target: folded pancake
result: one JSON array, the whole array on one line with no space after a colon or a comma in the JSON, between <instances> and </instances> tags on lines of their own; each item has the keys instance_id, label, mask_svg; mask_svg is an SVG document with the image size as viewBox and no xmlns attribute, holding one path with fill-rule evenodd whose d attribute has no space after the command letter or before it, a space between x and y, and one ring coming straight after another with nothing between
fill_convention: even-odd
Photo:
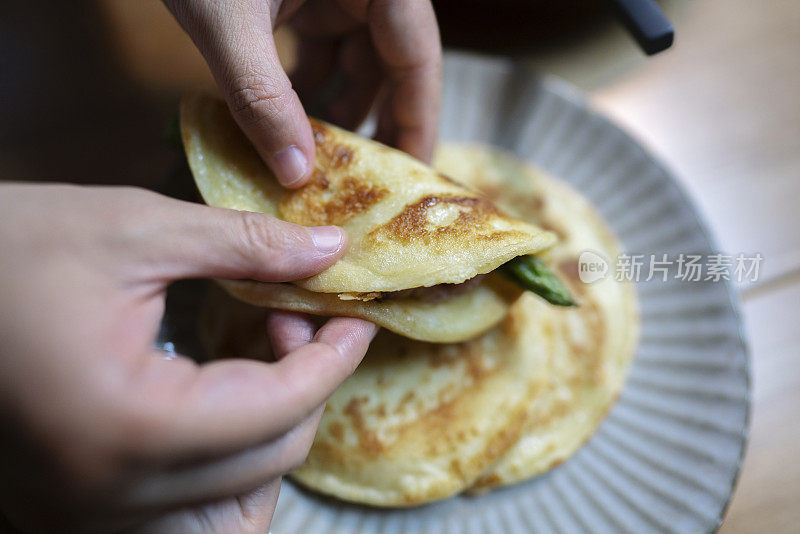
<instances>
[{"instance_id":1,"label":"folded pancake","mask_svg":"<svg viewBox=\"0 0 800 534\"><path fill-rule=\"evenodd\" d=\"M509 307L523 293L520 288L499 275L492 275L475 287L464 293L439 301L414 298L403 299L343 300L336 294L314 293L290 284L267 284L249 281L220 282L231 295L245 302L266 307L333 316L346 316L363 318L385 327L394 332L413 339L442 343L456 342L475 337L500 321L508 313Z\"/></svg>"},{"instance_id":2,"label":"folded pancake","mask_svg":"<svg viewBox=\"0 0 800 534\"><path fill-rule=\"evenodd\" d=\"M507 215L480 194L435 171L406 154L313 119L317 158L310 183L297 190L282 189L234 122L224 104L215 98L196 94L185 97L181 106L181 130L188 161L201 195L209 205L268 214L284 220L310 226L335 224L347 230L350 245L342 258L326 271L291 284L271 284L248 281L231 281L222 283L231 294L253 304L325 315L344 315L365 318L408 337L435 342L449 342L467 339L499 322L522 291L505 281L493 271L515 257L537 253L555 243L555 235L527 222ZM460 290L457 286L487 272L492 274ZM435 286L434 299L430 293L406 291Z\"/></svg>"},{"instance_id":3,"label":"folded pancake","mask_svg":"<svg viewBox=\"0 0 800 534\"><path fill-rule=\"evenodd\" d=\"M568 458L591 436L618 395L637 342L639 326L637 301L633 284L615 281L613 267L621 249L606 223L580 194L562 182L553 179L512 156L485 147L448 145L440 148L434 163L438 169L480 189L510 213L519 215L556 233L560 240L543 257L567 282L579 305L573 308L546 307L539 313L553 321L554 326L547 384L532 403L523 435L503 457L477 480L473 489L479 491L520 481L548 470ZM578 258L585 250L598 254L609 262L607 278L590 283L582 283L578 276Z\"/></svg>"},{"instance_id":4,"label":"folded pancake","mask_svg":"<svg viewBox=\"0 0 800 534\"><path fill-rule=\"evenodd\" d=\"M291 475L296 482L339 499L378 506L409 506L445 498L466 489L517 440L528 416L528 407L545 386L547 360L552 342L552 327L547 319L537 321L535 316L550 305L529 293L518 300L501 323L475 339L455 344L427 343L408 339L384 330L376 337L359 367L329 399L306 463ZM209 352L214 356L244 356L269 359L269 351L263 332L267 313L220 294L214 294L207 304L203 327Z\"/></svg>"}]
</instances>

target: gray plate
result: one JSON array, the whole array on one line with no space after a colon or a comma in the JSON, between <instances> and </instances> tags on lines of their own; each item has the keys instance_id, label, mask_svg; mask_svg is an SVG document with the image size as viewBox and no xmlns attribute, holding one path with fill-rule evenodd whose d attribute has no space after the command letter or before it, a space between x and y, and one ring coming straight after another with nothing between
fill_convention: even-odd
<instances>
[{"instance_id":1,"label":"gray plate","mask_svg":"<svg viewBox=\"0 0 800 534\"><path fill-rule=\"evenodd\" d=\"M748 360L735 296L727 283L667 281L638 284L642 315L642 339L622 395L596 434L568 461L541 477L478 497L459 496L427 506L410 509L382 510L355 506L323 498L285 482L272 526L273 534L340 533L422 533L635 532L709 532L719 526L738 474L748 429L749 399ZM489 143L516 153L575 186L589 198L609 222L629 252L646 254L712 254L715 248L697 212L665 168L626 133L588 108L581 95L562 81L540 77L511 63L450 54L445 61L441 135L444 140Z\"/></svg>"}]
</instances>

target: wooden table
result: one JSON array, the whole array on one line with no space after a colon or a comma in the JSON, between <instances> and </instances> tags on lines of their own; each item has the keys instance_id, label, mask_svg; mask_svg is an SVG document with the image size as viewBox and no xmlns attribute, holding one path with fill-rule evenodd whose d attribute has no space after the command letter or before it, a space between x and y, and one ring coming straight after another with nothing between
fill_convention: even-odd
<instances>
[{"instance_id":1,"label":"wooden table","mask_svg":"<svg viewBox=\"0 0 800 534\"><path fill-rule=\"evenodd\" d=\"M689 190L710 225L722 250L732 254L760 252L765 258L759 282L741 287L745 320L751 348L754 378L752 430L745 466L722 532L796 532L800 523L800 468L795 451L800 435L800 353L800 209L796 208L800 193L800 5L790 0L671 0L667 5L677 25L675 48L648 60L641 57L621 30L596 46L569 47L544 55L530 55L529 61L561 74L587 89L595 105L628 129L666 163ZM0 19L0 44L5 44L3 97L15 103L0 110L0 169L7 178L158 184L176 163L176 156L161 140L160 134L184 86L212 85L200 57L157 0L50 3L46 11L34 3L13 3Z\"/></svg>"}]
</instances>

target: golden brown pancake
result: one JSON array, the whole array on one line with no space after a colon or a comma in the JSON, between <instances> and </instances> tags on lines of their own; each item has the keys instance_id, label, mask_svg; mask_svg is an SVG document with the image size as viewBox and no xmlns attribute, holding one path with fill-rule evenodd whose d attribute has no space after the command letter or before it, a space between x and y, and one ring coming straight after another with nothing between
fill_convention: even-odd
<instances>
[{"instance_id":1,"label":"golden brown pancake","mask_svg":"<svg viewBox=\"0 0 800 534\"><path fill-rule=\"evenodd\" d=\"M536 313L548 305L531 294L526 294L515 303L507 317L499 325L476 339L456 344L434 344L409 340L385 331L374 342L361 365L330 399L306 463L292 474L293 479L308 487L344 500L379 506L408 506L445 498L463 490L517 441L527 417L527 407L540 392L546 377L549 331L549 321L534 321Z\"/></svg>"},{"instance_id":2,"label":"golden brown pancake","mask_svg":"<svg viewBox=\"0 0 800 534\"><path fill-rule=\"evenodd\" d=\"M550 356L550 370L546 388L533 402L523 436L506 454L475 483L475 489L482 490L523 480L547 470L568 458L594 431L619 393L637 341L639 324L637 299L632 284L614 281L613 269L620 245L603 220L580 194L568 186L510 155L486 147L445 145L438 152L435 163L438 169L480 189L510 213L524 218L556 233L560 241L541 257L560 272L579 304L576 308L549 307L542 311L554 321L553 351ZM579 281L578 258L586 250L599 254L609 261L609 273L606 279L592 283Z\"/></svg>"},{"instance_id":3,"label":"golden brown pancake","mask_svg":"<svg viewBox=\"0 0 800 534\"><path fill-rule=\"evenodd\" d=\"M438 150L436 166L483 191L512 214L527 218L559 234L561 241L543 257L570 287L580 306L576 308L555 308L528 292L511 307L511 312L497 327L470 341L451 344L434 344L412 341L384 331L376 339L359 368L330 399L306 464L292 475L300 484L340 499L380 506L404 506L424 503L467 490L480 491L521 480L547 470L572 454L593 432L619 392L638 334L637 304L632 286L610 279L586 285L578 279L577 257L588 248L613 261L620 247L600 217L579 193L510 156L486 147L445 145ZM215 353L263 357L268 351L263 341L254 349L247 326L264 322L265 313L228 299L210 306L208 332L215 333L211 342Z\"/></svg>"},{"instance_id":4,"label":"golden brown pancake","mask_svg":"<svg viewBox=\"0 0 800 534\"><path fill-rule=\"evenodd\" d=\"M523 220L511 217L474 190L456 182L403 153L313 119L317 158L310 183L297 190L282 189L234 122L223 102L203 95L185 96L181 108L181 130L187 157L200 192L209 205L246 211L261 212L301 225L340 225L348 232L349 242L345 255L325 272L291 284L272 284L242 281L224 282L226 289L238 298L257 305L325 315L343 315L365 318L405 336L428 341L449 342L471 338L500 321L521 292L492 274L454 299L433 302L420 298L385 298L391 293L410 289L461 283L494 270L516 256L536 253L555 243L554 235Z\"/></svg>"},{"instance_id":5,"label":"golden brown pancake","mask_svg":"<svg viewBox=\"0 0 800 534\"><path fill-rule=\"evenodd\" d=\"M544 386L552 337L550 321L535 318L550 305L528 293L513 304L511 311L499 325L473 340L454 344L436 344L411 340L382 330L373 342L362 363L329 400L306 464L292 474L293 479L312 489L345 500L379 506L408 506L445 498L465 489L518 440L528 416L528 407ZM266 312L252 308L218 293L209 303L204 323L210 354L269 358L263 336L249 337L250 325L265 324Z\"/></svg>"},{"instance_id":6,"label":"golden brown pancake","mask_svg":"<svg viewBox=\"0 0 800 534\"><path fill-rule=\"evenodd\" d=\"M375 344L359 370L332 398L306 465L293 474L296 480L319 491L361 503L385 505L419 504L451 494L459 483L478 491L523 480L546 470L567 458L592 434L620 391L638 333L637 303L632 286L609 278L586 285L578 279L578 256L589 249L613 261L619 251L617 241L586 200L568 186L499 151L477 146L442 146L434 162L437 168L483 191L511 213L533 221L557 233L561 241L542 257L561 274L580 304L577 308L552 307L528 293L517 303L508 319L516 327L480 337L471 344L450 345L437 350L449 350L454 359L513 357L526 365L536 365L536 385L525 394L507 397L533 377L517 366L516 373L500 373L484 390L491 400L467 389L457 389L458 400L476 407L437 418L433 429L428 421L440 410L435 402L431 411L420 410L409 400L397 402L398 396L376 377L388 376L402 384L421 383L434 366L432 359L420 370L412 370L428 352L425 344L412 345L403 358L392 355L397 343ZM480 461L467 464L475 467L506 447L500 459L469 484L474 472L457 463L441 469L454 459L470 458L474 445L459 428L480 428L500 422L506 426L501 434L487 433L494 445L481 439ZM381 408L388 403L397 411L413 414L411 440ZM525 401L523 432L517 437L519 412L496 407L512 399ZM446 391L450 382L441 376L430 379L440 391ZM465 378L456 370L447 370L452 383L461 384ZM416 396L419 386L408 385L405 394ZM342 443L343 435L349 436L350 442ZM545 376L544 388L540 386L541 375Z\"/></svg>"}]
</instances>

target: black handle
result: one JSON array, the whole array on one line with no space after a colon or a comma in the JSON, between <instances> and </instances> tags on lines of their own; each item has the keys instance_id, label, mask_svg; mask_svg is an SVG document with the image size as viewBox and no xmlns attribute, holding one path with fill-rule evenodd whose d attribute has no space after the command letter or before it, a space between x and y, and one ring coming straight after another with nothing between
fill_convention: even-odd
<instances>
[{"instance_id":1,"label":"black handle","mask_svg":"<svg viewBox=\"0 0 800 534\"><path fill-rule=\"evenodd\" d=\"M674 37L674 30L673 26L660 7L654 0L607 0L611 5L626 27L647 55L652 55L668 48L672 45Z\"/></svg>"}]
</instances>

